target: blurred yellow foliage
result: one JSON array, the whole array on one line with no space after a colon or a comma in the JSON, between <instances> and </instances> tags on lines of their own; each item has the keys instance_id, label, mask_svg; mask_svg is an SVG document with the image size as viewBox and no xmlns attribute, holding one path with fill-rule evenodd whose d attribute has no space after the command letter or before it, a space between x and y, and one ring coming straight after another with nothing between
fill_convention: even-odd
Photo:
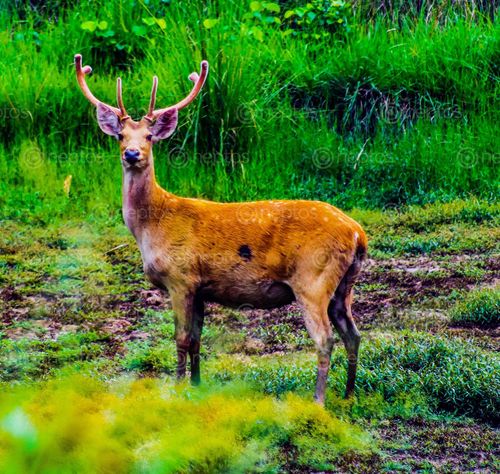
<instances>
[{"instance_id":1,"label":"blurred yellow foliage","mask_svg":"<svg viewBox=\"0 0 500 474\"><path fill-rule=\"evenodd\" d=\"M85 376L73 376L21 388L8 388L0 394L0 473L59 472L114 472L248 472L258 464L262 466L279 462L273 457L283 445L297 449L299 464L302 456L304 463L321 466L346 450L368 451L372 441L361 429L336 418L315 403L290 394L282 400L257 393L248 387L234 384L215 388L193 388L152 379L103 383Z\"/></svg>"}]
</instances>

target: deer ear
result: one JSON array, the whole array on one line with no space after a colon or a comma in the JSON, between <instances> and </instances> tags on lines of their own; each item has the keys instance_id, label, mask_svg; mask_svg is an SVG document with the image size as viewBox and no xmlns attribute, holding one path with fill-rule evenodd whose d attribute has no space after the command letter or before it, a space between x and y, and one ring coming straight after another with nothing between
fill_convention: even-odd
<instances>
[{"instance_id":1,"label":"deer ear","mask_svg":"<svg viewBox=\"0 0 500 474\"><path fill-rule=\"evenodd\" d=\"M97 117L98 123L102 131L108 135L117 137L121 131L123 127L118 117L112 109L103 104L97 104Z\"/></svg>"},{"instance_id":2,"label":"deer ear","mask_svg":"<svg viewBox=\"0 0 500 474\"><path fill-rule=\"evenodd\" d=\"M150 131L152 135L152 141L155 142L165 139L171 136L175 130L178 122L178 113L177 109L171 109L162 113L158 118L154 124L150 127Z\"/></svg>"}]
</instances>

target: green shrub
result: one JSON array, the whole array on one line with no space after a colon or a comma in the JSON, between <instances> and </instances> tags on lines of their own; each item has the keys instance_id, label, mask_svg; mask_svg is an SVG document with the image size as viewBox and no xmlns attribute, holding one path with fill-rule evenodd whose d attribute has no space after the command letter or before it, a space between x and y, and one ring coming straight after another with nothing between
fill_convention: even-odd
<instances>
[{"instance_id":1,"label":"green shrub","mask_svg":"<svg viewBox=\"0 0 500 474\"><path fill-rule=\"evenodd\" d=\"M283 18L284 23L287 28L286 32L294 35L301 36L305 39L314 39L327 38L336 32L345 33L350 31L352 19L352 9L350 4L344 1L322 0L312 0L304 4L301 2L294 8L285 11Z\"/></svg>"},{"instance_id":2,"label":"green shrub","mask_svg":"<svg viewBox=\"0 0 500 474\"><path fill-rule=\"evenodd\" d=\"M373 440L358 427L337 418L313 402L291 395L279 400L252 391L246 387L234 384L223 388L187 388L149 379L134 381L115 380L107 384L88 377L75 376L61 378L23 388L2 386L0 392L0 472L31 472L35 465L40 472L228 472L234 473L283 471L287 453L291 451L295 454L294 468L333 469L336 457L345 452L368 452L373 449Z\"/></svg>"},{"instance_id":3,"label":"green shrub","mask_svg":"<svg viewBox=\"0 0 500 474\"><path fill-rule=\"evenodd\" d=\"M174 373L177 361L176 356L176 347L172 337L156 344L150 341L145 341L131 342L126 345L126 353L124 357L120 357L120 362L123 368L130 371L153 372L161 372Z\"/></svg>"},{"instance_id":4,"label":"green shrub","mask_svg":"<svg viewBox=\"0 0 500 474\"><path fill-rule=\"evenodd\" d=\"M474 290L467 293L463 293L461 298L451 311L451 321L455 324L475 324L481 326L497 326L500 322L500 288Z\"/></svg>"}]
</instances>

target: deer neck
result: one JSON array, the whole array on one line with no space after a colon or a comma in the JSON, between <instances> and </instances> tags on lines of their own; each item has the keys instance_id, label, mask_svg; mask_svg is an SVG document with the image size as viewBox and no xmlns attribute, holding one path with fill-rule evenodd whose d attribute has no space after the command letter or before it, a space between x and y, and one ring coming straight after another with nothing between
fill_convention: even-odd
<instances>
[{"instance_id":1,"label":"deer neck","mask_svg":"<svg viewBox=\"0 0 500 474\"><path fill-rule=\"evenodd\" d=\"M159 221L161 213L164 213L163 209L167 203L165 198L169 195L161 188L156 181L152 156L150 156L147 167L139 170L133 169L123 169L122 192L122 206L123 216L125 223L136 239L139 240L144 232L153 224Z\"/></svg>"}]
</instances>

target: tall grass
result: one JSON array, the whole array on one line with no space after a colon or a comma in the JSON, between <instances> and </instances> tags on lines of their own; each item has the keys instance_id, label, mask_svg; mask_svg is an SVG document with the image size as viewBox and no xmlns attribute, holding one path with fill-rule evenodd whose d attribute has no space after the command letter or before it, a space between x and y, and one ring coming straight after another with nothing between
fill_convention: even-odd
<instances>
[{"instance_id":1,"label":"tall grass","mask_svg":"<svg viewBox=\"0 0 500 474\"><path fill-rule=\"evenodd\" d=\"M493 2L486 0L371 0L353 0L354 9L362 16L371 18L379 16L385 16L392 20L401 22L409 18L421 17L429 22L438 21L443 23L448 22L452 22L460 18L466 18L470 20L480 19L486 16L493 20L498 10L498 6Z\"/></svg>"},{"instance_id":2,"label":"tall grass","mask_svg":"<svg viewBox=\"0 0 500 474\"><path fill-rule=\"evenodd\" d=\"M282 27L262 26L262 42L245 27L248 2L173 2L117 0L100 5L82 0L72 7L53 2L12 10L4 9L0 16L1 117L0 124L0 205L5 216L46 219L61 216L101 213L114 215L119 206L120 167L115 144L98 130L93 109L77 88L72 63L74 53L83 52L84 61L95 67L90 83L97 96L113 103L116 75L123 76L126 105L135 117L140 117L148 100L151 77L156 73L160 79L158 104L170 104L182 97L190 87L186 77L206 57L212 66L203 97L181 114L179 129L170 142L156 147L157 172L161 183L176 193L225 200L276 198L320 198L343 206L374 207L446 200L471 194L488 199L498 194L498 142L495 125L499 118L495 102L498 94L499 28L488 16L469 15L467 11L483 11L480 2L457 2L465 9L451 22L434 22L410 9L401 25L395 25L389 12L374 14L355 5L348 30L317 39L283 34ZM106 23L104 30L86 31L81 25L95 20ZM73 177L69 197L64 194L63 181L69 174ZM204 23L205 19L219 20L213 24Z\"/></svg>"}]
</instances>

